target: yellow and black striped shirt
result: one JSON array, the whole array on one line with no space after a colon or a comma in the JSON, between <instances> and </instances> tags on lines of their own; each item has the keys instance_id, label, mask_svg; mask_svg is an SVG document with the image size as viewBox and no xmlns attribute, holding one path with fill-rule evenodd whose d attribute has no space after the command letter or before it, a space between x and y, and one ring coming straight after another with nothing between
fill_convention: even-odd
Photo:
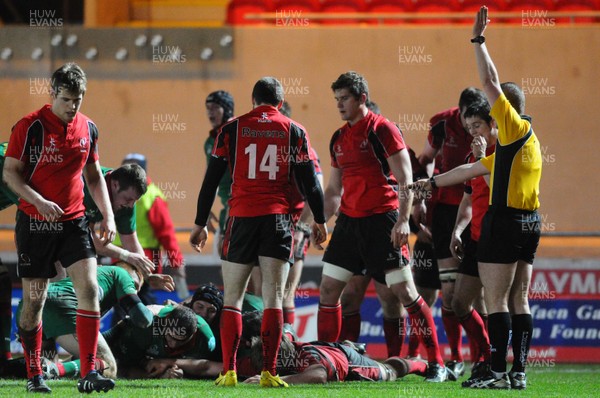
<instances>
[{"instance_id":1,"label":"yellow and black striped shirt","mask_svg":"<svg viewBox=\"0 0 600 398\"><path fill-rule=\"evenodd\" d=\"M510 104L503 93L492 106L490 114L496 121L498 125L498 139L495 152L491 155L481 160L482 164L491 172L490 181L490 196L489 205L498 208L510 207L516 209L532 211L537 209L540 205L538 197L542 166L542 157L540 144L531 126L531 120L526 116L520 116Z\"/></svg>"}]
</instances>

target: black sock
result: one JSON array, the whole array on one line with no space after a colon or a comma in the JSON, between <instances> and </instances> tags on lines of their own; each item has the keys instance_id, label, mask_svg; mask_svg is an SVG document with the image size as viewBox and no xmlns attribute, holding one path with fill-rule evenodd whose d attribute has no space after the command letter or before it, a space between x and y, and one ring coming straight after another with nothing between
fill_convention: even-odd
<instances>
[{"instance_id":1,"label":"black sock","mask_svg":"<svg viewBox=\"0 0 600 398\"><path fill-rule=\"evenodd\" d=\"M531 314L520 314L512 316L512 344L514 359L513 365L511 371L518 372L524 372L527 362L528 352L530 347L533 328L533 323Z\"/></svg>"},{"instance_id":2,"label":"black sock","mask_svg":"<svg viewBox=\"0 0 600 398\"><path fill-rule=\"evenodd\" d=\"M502 373L506 372L506 359L511 330L511 318L508 312L490 314L488 320L488 331L491 347L491 369L495 372Z\"/></svg>"}]
</instances>

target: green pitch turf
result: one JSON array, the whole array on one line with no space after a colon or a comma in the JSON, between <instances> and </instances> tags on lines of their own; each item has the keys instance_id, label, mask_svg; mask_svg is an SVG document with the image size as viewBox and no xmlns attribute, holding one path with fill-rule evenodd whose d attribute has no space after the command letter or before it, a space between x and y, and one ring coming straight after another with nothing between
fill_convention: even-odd
<instances>
[{"instance_id":1,"label":"green pitch turf","mask_svg":"<svg viewBox=\"0 0 600 398\"><path fill-rule=\"evenodd\" d=\"M171 398L198 397L202 398L223 397L288 397L326 398L341 397L357 398L361 397L374 398L423 398L446 397L450 398L463 397L534 397L539 398L562 397L600 397L600 365L559 365L551 367L528 369L528 389L523 391L468 390L461 388L458 382L447 382L440 384L425 383L421 377L409 376L397 382L379 383L360 382L338 383L331 383L324 385L296 385L274 391L269 391L257 385L240 384L234 388L215 387L211 381L179 380L118 380L115 390L98 396L104 397L149 398L161 397ZM0 380L0 397L8 397L33 396L25 392L25 380L5 380ZM80 395L76 389L76 380L60 380L47 382L53 390L51 396L60 397L71 397Z\"/></svg>"}]
</instances>

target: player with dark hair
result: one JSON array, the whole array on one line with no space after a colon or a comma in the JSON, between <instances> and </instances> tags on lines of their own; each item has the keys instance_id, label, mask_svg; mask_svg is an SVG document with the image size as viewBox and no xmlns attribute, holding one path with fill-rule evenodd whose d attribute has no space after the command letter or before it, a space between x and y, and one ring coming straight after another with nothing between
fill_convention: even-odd
<instances>
[{"instance_id":1,"label":"player with dark hair","mask_svg":"<svg viewBox=\"0 0 600 398\"><path fill-rule=\"evenodd\" d=\"M355 347L348 343L331 343L319 341L307 342L291 341L285 334L282 339L277 368L282 375L282 379L291 384L322 384L328 382L359 381L374 381L378 382L395 381L409 374L425 375L427 366L424 362L407 360L396 357L387 358L382 364L356 351ZM262 360L262 346L259 338L253 338L251 346L253 367L259 366ZM259 383L259 376L247 378L246 383Z\"/></svg>"},{"instance_id":2,"label":"player with dark hair","mask_svg":"<svg viewBox=\"0 0 600 398\"><path fill-rule=\"evenodd\" d=\"M133 324L139 327L146 327L151 324L153 313L142 304L137 294L143 282L143 277L139 271L127 263L120 263L119 266L103 266L98 268L97 277L99 289L99 295L100 311L102 316L119 303L130 317ZM49 340L52 344L57 343L65 350L76 358L80 358L80 354L77 345L76 324L77 299L71 278L66 278L57 282L50 283L48 289L48 297L45 304L42 317L44 324L44 340ZM105 376L113 378L117 376L116 362L103 337L99 334L98 345L98 353L95 365L96 370ZM81 360L61 362L54 363L46 360L43 364L44 376L49 379L76 376ZM17 322L22 310L22 301L20 301L16 315Z\"/></svg>"},{"instance_id":3,"label":"player with dark hair","mask_svg":"<svg viewBox=\"0 0 600 398\"><path fill-rule=\"evenodd\" d=\"M332 168L325 196L325 208L326 220L339 212L333 234L323 258L324 266L320 289L320 300L318 316L318 340L333 342L338 340L341 327L341 311L340 298L344 288L353 275L365 272L381 283L386 283L411 316L419 321L418 333L428 351L429 363L427 381L440 382L446 380L446 372L439 350L436 331L430 309L416 291L409 266L408 237L410 232L409 223L412 195L406 187L412 180L411 164L400 130L385 118L368 110L366 103L369 97L368 85L364 77L355 72L341 74L331 87L342 119L348 122L334 133L330 145Z\"/></svg>"},{"instance_id":4,"label":"player with dark hair","mask_svg":"<svg viewBox=\"0 0 600 398\"><path fill-rule=\"evenodd\" d=\"M308 150L309 146L304 128L278 111L283 101L283 88L277 78L263 77L255 84L252 92L253 110L221 127L200 192L195 221L190 239L193 248L199 252L205 246L208 232L206 225L218 184L227 166L232 174L230 209L226 235L221 253L224 287L224 306L221 318L221 339L223 355L223 372L216 381L216 385L233 386L237 384L236 355L242 330L241 317L241 305L251 271L254 265L259 264L263 278L262 296L265 306L261 332L265 349L265 359L261 376L261 385L267 387L284 387L288 385L276 375L275 364L283 325L282 300L285 281L288 273L292 246L292 233L288 194L291 187L291 180L295 175L314 215L313 238L318 246L327 236L323 213L323 197ZM287 153L296 156L281 156Z\"/></svg>"},{"instance_id":5,"label":"player with dark hair","mask_svg":"<svg viewBox=\"0 0 600 398\"><path fill-rule=\"evenodd\" d=\"M490 358L490 349L489 338L483 318L472 306L473 302L482 296L482 285L479 276L477 260L477 246L480 235L482 219L488 208L489 194L489 189L487 181L483 176L465 182L464 194L459 207L450 245L450 249L454 257L461 260L456 279L456 283L452 303L452 308L466 332L471 344L471 357L473 364L471 378L478 378L489 364ZM474 137L471 145L472 149L471 153L467 156L466 163L472 163L494 152L497 135L497 129L495 123L489 114L490 106L487 100L469 105L463 113L469 133ZM464 237L463 233L469 224L470 236Z\"/></svg>"},{"instance_id":6,"label":"player with dark hair","mask_svg":"<svg viewBox=\"0 0 600 398\"><path fill-rule=\"evenodd\" d=\"M207 114L211 127L209 134L204 143L204 149L207 159L207 163L212 162L212 155L214 144L220 128L232 118L234 114L234 101L233 96L228 92L223 90L219 90L209 94L205 101L205 105ZM228 201L231 195L231 184L232 182L230 172L226 171L221 179L219 183L217 192L223 207L220 212L218 218L211 213L208 227L211 232L216 232L216 228L212 224L212 219L217 219L218 223L219 239L218 248L220 253L225 234L226 222L228 215L229 206Z\"/></svg>"},{"instance_id":7,"label":"player with dark hair","mask_svg":"<svg viewBox=\"0 0 600 398\"><path fill-rule=\"evenodd\" d=\"M78 302L76 326L80 354L84 360L81 364L81 378L77 384L79 392L106 391L114 388L114 382L99 375L94 368L100 319L96 274L96 255L84 211L84 177L102 216L97 238L104 246L114 240L115 224L106 183L102 177L97 151L98 129L90 119L79 112L86 89L87 79L82 69L74 63L67 63L52 74L52 103L24 117L13 127L5 157L3 177L7 184L20 198L15 231L16 244L18 253L18 275L23 281L23 311L18 325L27 365L28 379L27 390L33 392L51 392L43 380L40 360L42 329L42 313L49 279L56 275L55 262L60 261L72 279Z\"/></svg>"},{"instance_id":8,"label":"player with dark hair","mask_svg":"<svg viewBox=\"0 0 600 398\"><path fill-rule=\"evenodd\" d=\"M461 327L457 317L452 310L452 299L457 272L460 261L452 256L449 246L453 228L463 191L462 183L454 186L441 188L436 194L435 205L433 209L425 209L424 200L419 200L415 206L414 213L415 222L426 225L427 213L431 212L430 218L432 239L441 283L442 303L442 318L449 345L451 349L451 360L446 363L446 367L450 370L450 376L453 381L464 373L464 363L461 351ZM457 106L438 113L431 118L428 138L424 148L419 157L419 163L426 171L428 176L432 176L434 165L442 173L461 165L470 151L470 145L473 138L467 131L463 113L468 105L485 100L484 92L476 88L468 87L461 92Z\"/></svg>"},{"instance_id":9,"label":"player with dark hair","mask_svg":"<svg viewBox=\"0 0 600 398\"><path fill-rule=\"evenodd\" d=\"M464 382L463 386L472 388L517 389L526 389L525 367L532 335L533 325L527 294L531 280L532 266L540 237L540 218L537 212L542 163L540 144L531 126L531 117L521 114L524 110L524 95L515 83L500 84L496 68L487 50L483 34L489 22L487 8L483 5L477 14L473 30L473 43L480 79L489 102L492 106L490 113L498 125L498 138L495 152L474 163L466 164L429 180L422 180L414 184L415 189L428 189L432 187L452 185L482 175L490 174L490 204L483 220L477 253L479 274L485 291L484 298L489 314L488 329L491 346L491 369L481 377ZM513 349L515 360L510 372L506 373L506 356L512 328Z\"/></svg>"},{"instance_id":10,"label":"player with dark hair","mask_svg":"<svg viewBox=\"0 0 600 398\"><path fill-rule=\"evenodd\" d=\"M142 378L153 377L145 370L149 359L174 359L179 358L200 359L209 357L215 349L215 338L207 322L188 308L184 306L168 306L163 308L152 319L151 324L145 327L139 327L127 321L122 321L108 331L103 334L116 358L119 368L119 376L129 378Z\"/></svg>"}]
</instances>

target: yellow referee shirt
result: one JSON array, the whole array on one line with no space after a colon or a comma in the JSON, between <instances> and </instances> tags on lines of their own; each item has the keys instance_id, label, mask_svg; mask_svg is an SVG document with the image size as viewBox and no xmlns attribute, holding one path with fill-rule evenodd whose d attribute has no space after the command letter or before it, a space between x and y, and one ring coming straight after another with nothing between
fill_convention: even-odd
<instances>
[{"instance_id":1,"label":"yellow referee shirt","mask_svg":"<svg viewBox=\"0 0 600 398\"><path fill-rule=\"evenodd\" d=\"M542 165L542 156L539 142L531 127L530 119L526 116L521 117L510 104L503 93L492 106L490 114L496 121L498 125L498 139L495 152L489 156L481 159L482 164L490 171L490 205L498 208L507 207L530 211L535 210L540 206L538 196Z\"/></svg>"}]
</instances>

